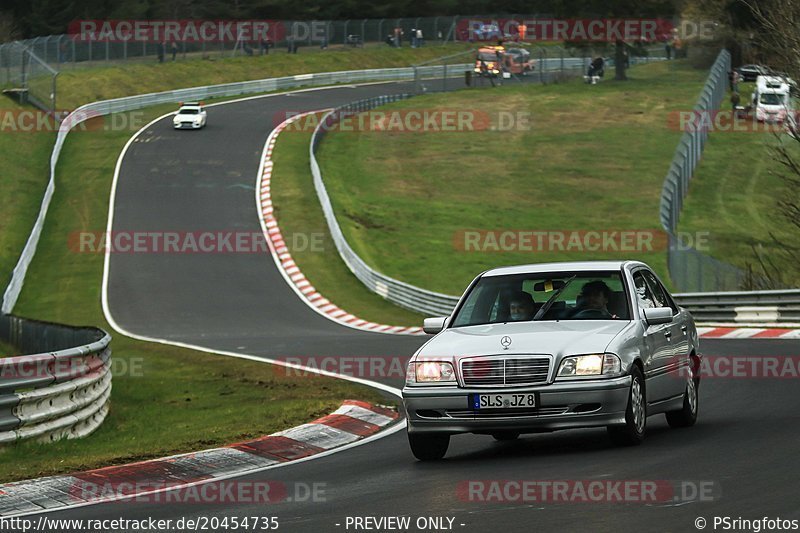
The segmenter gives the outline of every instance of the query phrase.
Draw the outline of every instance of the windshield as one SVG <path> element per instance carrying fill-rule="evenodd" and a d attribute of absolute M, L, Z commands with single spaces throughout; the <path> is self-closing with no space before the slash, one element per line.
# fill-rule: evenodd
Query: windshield
<path fill-rule="evenodd" d="M 778 93 L 762 93 L 760 99 L 760 103 L 767 105 L 783 105 L 783 95 Z"/>
<path fill-rule="evenodd" d="M 190 115 L 199 114 L 200 112 L 199 108 L 181 108 L 178 113 L 179 114 L 186 115 Z"/>
<path fill-rule="evenodd" d="M 498 60 L 498 55 L 497 53 L 492 51 L 493 52 L 480 52 L 478 55 L 478 59 L 480 60 L 493 62 Z"/>
<path fill-rule="evenodd" d="M 453 327 L 535 320 L 630 320 L 630 314 L 624 286 L 620 272 L 591 272 L 569 273 L 550 273 L 524 274 L 482 277 L 472 288 L 453 321 Z M 552 300 L 541 316 L 537 316 L 551 297 Z"/>

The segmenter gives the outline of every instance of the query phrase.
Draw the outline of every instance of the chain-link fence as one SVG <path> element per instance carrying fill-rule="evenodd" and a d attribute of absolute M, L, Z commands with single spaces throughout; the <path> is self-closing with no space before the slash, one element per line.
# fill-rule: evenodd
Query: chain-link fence
<path fill-rule="evenodd" d="M 395 47 L 419 47 L 452 42 L 494 43 L 499 40 L 530 45 L 543 44 L 530 33 L 521 35 L 519 29 L 526 22 L 547 19 L 550 15 L 536 14 L 528 15 L 514 14 L 510 16 L 447 16 L 433 17 L 299 21 L 295 20 L 269 21 L 269 29 L 257 35 L 244 36 L 229 32 L 215 39 L 188 38 L 182 39 L 136 38 L 131 34 L 104 31 L 101 23 L 95 32 L 77 30 L 69 34 L 43 36 L 17 42 L 0 45 L 0 68 L 9 68 L 14 64 L 7 61 L 6 57 L 19 47 L 27 49 L 57 70 L 100 63 L 139 61 L 165 61 L 199 57 L 212 58 L 273 53 L 278 49 L 294 51 L 302 47 L 359 47 L 369 43 L 382 43 Z"/>
<path fill-rule="evenodd" d="M 660 207 L 661 224 L 669 235 L 668 264 L 671 279 L 680 292 L 727 291 L 745 289 L 775 288 L 773 284 L 756 275 L 702 253 L 682 241 L 676 233 L 684 199 L 688 192 L 690 180 L 700 160 L 708 138 L 708 129 L 699 124 L 702 117 L 718 110 L 726 94 L 728 73 L 731 67 L 731 56 L 727 50 L 722 50 L 713 65 L 700 97 L 693 111 L 697 121 L 682 135 L 663 185 Z"/>
<path fill-rule="evenodd" d="M 16 42 L 0 46 L 0 83 L 6 91 L 10 91 L 17 94 L 22 102 L 32 104 L 44 110 L 56 112 L 56 83 L 58 72 L 30 48 L 22 44 Z"/>

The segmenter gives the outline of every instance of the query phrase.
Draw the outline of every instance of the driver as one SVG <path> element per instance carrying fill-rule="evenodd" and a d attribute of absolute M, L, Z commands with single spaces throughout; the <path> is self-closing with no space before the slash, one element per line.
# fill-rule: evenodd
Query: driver
<path fill-rule="evenodd" d="M 612 292 L 610 288 L 604 281 L 598 280 L 586 283 L 582 288 L 578 298 L 579 303 L 578 312 L 573 315 L 576 318 L 616 318 L 607 308 Z"/>
<path fill-rule="evenodd" d="M 534 302 L 532 297 L 528 292 L 520 291 L 515 293 L 510 300 L 509 315 L 510 321 L 528 321 L 533 318 L 535 310 Z"/>

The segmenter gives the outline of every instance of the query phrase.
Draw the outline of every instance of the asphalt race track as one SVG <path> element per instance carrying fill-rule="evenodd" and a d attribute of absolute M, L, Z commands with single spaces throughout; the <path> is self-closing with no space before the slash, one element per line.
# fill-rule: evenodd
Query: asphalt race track
<path fill-rule="evenodd" d="M 798 496 L 800 429 L 797 387 L 794 379 L 716 379 L 705 380 L 700 387 L 700 419 L 694 428 L 672 431 L 661 416 L 648 419 L 648 438 L 642 446 L 631 448 L 612 447 L 603 429 L 534 435 L 503 443 L 486 436 L 454 436 L 446 459 L 437 463 L 417 463 L 409 451 L 404 431 L 339 453 L 251 475 L 239 481 L 273 480 L 293 487 L 324 483 L 324 501 L 290 501 L 274 504 L 167 504 L 136 502 L 98 505 L 49 514 L 49 518 L 149 518 L 277 516 L 282 532 L 356 531 L 346 517 L 410 516 L 454 518 L 452 530 L 486 532 L 581 530 L 594 531 L 696 531 L 695 520 L 704 516 L 711 531 L 713 516 L 800 519 Z M 111 254 L 109 292 L 110 310 L 119 326 L 135 334 L 260 356 L 335 355 L 409 356 L 425 338 L 367 333 L 341 326 L 313 312 L 290 290 L 268 254 Z M 253 190 L 262 147 L 280 112 L 321 109 L 369 96 L 404 91 L 396 85 L 385 84 L 319 90 L 255 99 L 209 108 L 209 126 L 201 131 L 172 131 L 170 117 L 153 124 L 134 142 L 123 160 L 116 195 L 114 230 L 260 231 Z M 664 480 L 713 487 L 710 501 L 601 503 L 469 502 L 458 489 L 471 480 Z M 800 342 L 787 340 L 701 340 L 704 355 L 800 355 Z M 387 379 L 388 383 L 401 388 L 401 379 Z"/>

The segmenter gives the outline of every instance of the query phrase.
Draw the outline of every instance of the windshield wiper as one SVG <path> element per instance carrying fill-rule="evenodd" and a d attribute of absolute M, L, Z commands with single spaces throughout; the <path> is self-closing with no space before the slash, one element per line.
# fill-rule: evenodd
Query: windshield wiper
<path fill-rule="evenodd" d="M 560 289 L 557 289 L 555 293 L 548 299 L 534 316 L 531 321 L 536 321 L 541 319 L 547 312 L 553 304 L 558 297 L 577 276 L 578 275 L 574 275 L 568 279 Z"/>

